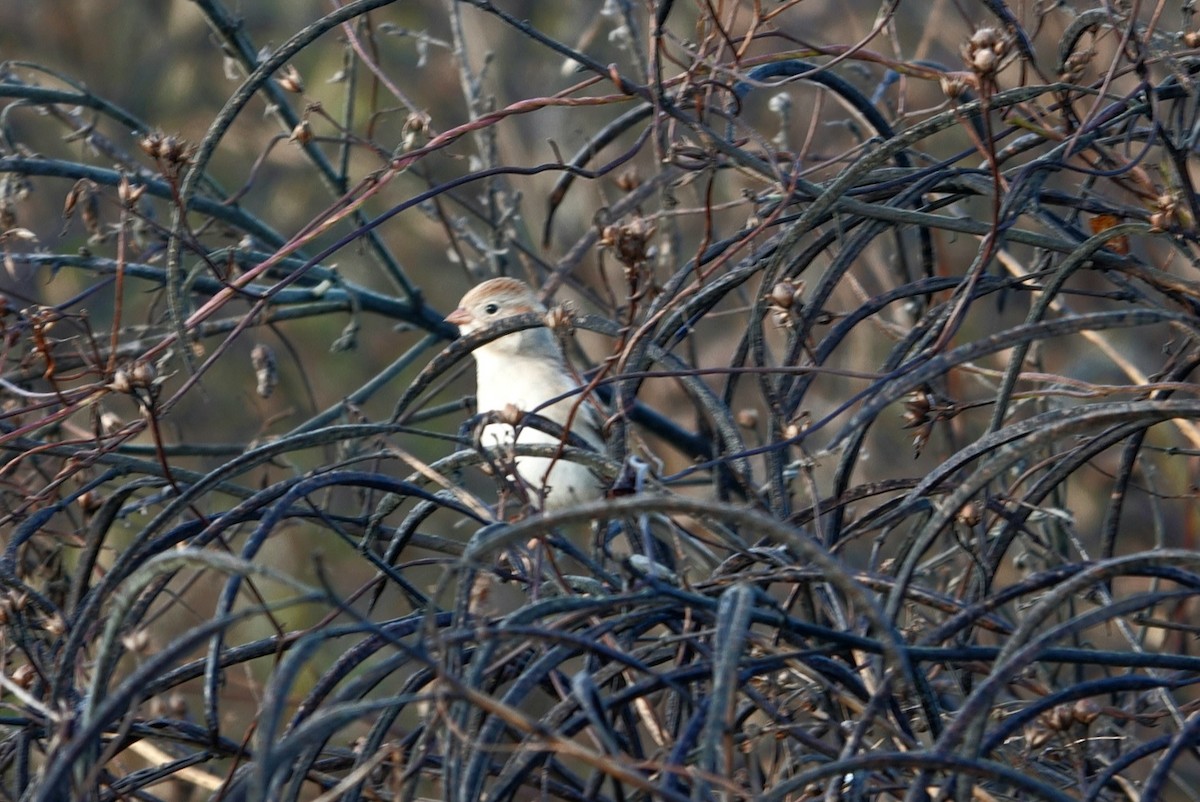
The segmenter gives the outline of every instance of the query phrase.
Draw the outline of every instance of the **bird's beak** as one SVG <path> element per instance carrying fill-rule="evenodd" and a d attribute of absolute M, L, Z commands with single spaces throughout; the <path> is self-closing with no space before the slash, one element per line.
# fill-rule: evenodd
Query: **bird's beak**
<path fill-rule="evenodd" d="M 464 308 L 459 307 L 445 317 L 445 321 L 458 326 L 462 326 L 468 324 L 472 319 L 470 312 Z"/>

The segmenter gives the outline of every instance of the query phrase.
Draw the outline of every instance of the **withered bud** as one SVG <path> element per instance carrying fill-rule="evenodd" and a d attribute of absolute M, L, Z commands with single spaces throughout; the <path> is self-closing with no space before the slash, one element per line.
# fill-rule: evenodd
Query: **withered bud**
<path fill-rule="evenodd" d="M 982 519 L 982 503 L 977 500 L 963 505 L 959 510 L 956 517 L 959 523 L 972 527 L 978 525 Z"/>
<path fill-rule="evenodd" d="M 61 637 L 66 631 L 66 626 L 65 621 L 60 614 L 55 613 L 45 618 L 42 622 L 42 626 L 44 630 L 55 637 Z"/>
<path fill-rule="evenodd" d="M 273 351 L 270 347 L 260 343 L 254 346 L 251 352 L 251 359 L 256 378 L 256 393 L 263 398 L 269 398 L 278 384 L 279 380 L 277 361 Z"/>
<path fill-rule="evenodd" d="M 137 654 L 143 654 L 147 651 L 150 644 L 150 637 L 148 632 L 144 629 L 138 629 L 122 636 L 121 641 L 123 646 L 130 652 Z"/>
<path fill-rule="evenodd" d="M 1062 732 L 1067 730 L 1075 723 L 1075 719 L 1072 707 L 1065 705 L 1058 705 L 1049 711 L 1042 717 L 1046 726 L 1053 731 Z"/>
<path fill-rule="evenodd" d="M 287 91 L 298 94 L 304 92 L 304 83 L 297 68 L 293 64 L 289 64 L 282 68 L 278 80 L 281 87 Z"/>
<path fill-rule="evenodd" d="M 96 194 L 89 188 L 80 194 L 80 200 L 82 204 L 80 208 L 81 215 L 85 228 L 89 234 L 95 237 L 100 234 L 99 209 L 98 200 Z"/>
<path fill-rule="evenodd" d="M 1032 749 L 1037 749 L 1044 745 L 1053 737 L 1054 733 L 1038 720 L 1037 720 L 1024 727 L 1024 736 L 1028 746 Z"/>
<path fill-rule="evenodd" d="M 160 149 L 161 156 L 164 160 L 173 162 L 178 160 L 183 151 L 184 147 L 180 139 L 173 135 L 168 135 L 162 141 Z"/>
<path fill-rule="evenodd" d="M 564 303 L 550 309 L 545 316 L 546 325 L 552 331 L 561 335 L 572 335 L 574 331 L 574 315 L 570 303 Z"/>
<path fill-rule="evenodd" d="M 419 112 L 411 112 L 406 119 L 402 131 L 402 150 L 410 150 L 416 145 L 419 138 L 427 140 L 430 136 L 430 129 L 431 119 L 427 113 Z"/>
<path fill-rule="evenodd" d="M 109 384 L 109 388 L 118 393 L 128 394 L 132 392 L 133 384 L 129 372 L 123 368 L 119 368 L 114 371 L 112 379 Z"/>
<path fill-rule="evenodd" d="M 149 156 L 155 159 L 160 158 L 162 154 L 163 136 L 162 132 L 152 132 L 141 139 L 138 146 Z"/>
<path fill-rule="evenodd" d="M 110 411 L 103 411 L 100 416 L 100 425 L 102 433 L 106 435 L 112 434 L 124 425 L 124 421 L 116 414 Z"/>
<path fill-rule="evenodd" d="M 12 671 L 10 678 L 15 685 L 23 689 L 29 689 L 33 684 L 37 678 L 37 673 L 33 666 L 27 663 L 24 663 Z"/>
<path fill-rule="evenodd" d="M 517 426 L 523 418 L 523 413 L 516 405 L 509 403 L 504 406 L 499 412 L 500 421 L 511 426 Z"/>
<path fill-rule="evenodd" d="M 127 208 L 133 208 L 144 194 L 146 188 L 145 185 L 135 185 L 130 182 L 127 176 L 123 175 L 118 186 L 118 196 L 122 203 Z"/>
<path fill-rule="evenodd" d="M 736 414 L 736 421 L 739 426 L 748 430 L 752 430 L 756 428 L 759 422 L 759 414 L 757 410 L 753 408 L 741 408 Z"/>
<path fill-rule="evenodd" d="M 977 30 L 962 49 L 962 54 L 965 62 L 976 74 L 982 77 L 991 77 L 999 67 L 1001 60 L 1008 52 L 1010 47 L 1007 39 L 998 29 L 991 27 L 984 27 Z"/>
<path fill-rule="evenodd" d="M 186 140 L 174 135 L 167 135 L 160 140 L 159 149 L 159 159 L 174 167 L 189 163 L 193 152 L 191 145 Z"/>
<path fill-rule="evenodd" d="M 307 119 L 301 119 L 292 130 L 288 140 L 302 145 L 306 144 L 312 140 L 313 136 L 311 125 Z"/>
<path fill-rule="evenodd" d="M 997 62 L 997 56 L 991 49 L 976 51 L 972 57 L 970 63 L 973 69 L 980 74 L 989 74 L 995 71 Z"/>
<path fill-rule="evenodd" d="M 790 309 L 795 303 L 797 294 L 803 289 L 804 283 L 790 280 L 783 280 L 775 284 L 768 297 L 772 304 L 784 309 Z"/>
<path fill-rule="evenodd" d="M 956 101 L 961 100 L 966 94 L 971 85 L 971 81 L 967 80 L 967 76 L 962 73 L 956 72 L 943 74 L 939 80 L 940 86 L 943 93 L 948 99 Z"/>
<path fill-rule="evenodd" d="M 997 28 L 986 26 L 975 31 L 972 35 L 969 41 L 969 46 L 976 49 L 993 48 L 998 42 L 1002 40 L 1002 36 Z"/>
<path fill-rule="evenodd" d="M 64 220 L 71 219 L 80 199 L 85 193 L 89 191 L 89 182 L 85 179 L 81 179 L 74 184 L 65 197 L 62 215 Z"/>
<path fill-rule="evenodd" d="M 1095 51 L 1091 49 L 1085 49 L 1072 52 L 1063 63 L 1060 72 L 1061 77 L 1070 80 L 1074 80 L 1080 77 L 1085 69 L 1095 56 Z"/>
<path fill-rule="evenodd" d="M 627 223 L 610 225 L 605 227 L 602 233 L 601 244 L 612 250 L 618 261 L 629 267 L 634 267 L 645 263 L 649 257 L 648 245 L 656 230 L 653 226 L 648 225 L 642 218 L 638 217 Z"/>
<path fill-rule="evenodd" d="M 85 516 L 90 515 L 97 511 L 103 505 L 103 497 L 94 491 L 86 491 L 77 497 L 76 502 Z"/>
<path fill-rule="evenodd" d="M 10 591 L 8 594 L 8 602 L 12 610 L 22 613 L 28 604 L 29 598 L 28 594 L 23 591 Z"/>
<path fill-rule="evenodd" d="M 809 425 L 809 415 L 805 411 L 799 418 L 788 423 L 783 430 L 783 435 L 785 439 L 792 440 L 801 436 L 807 429 Z"/>
<path fill-rule="evenodd" d="M 30 230 L 22 227 L 11 228 L 0 233 L 0 242 L 5 243 L 17 241 L 22 241 L 29 242 L 38 240 L 36 234 Z"/>
<path fill-rule="evenodd" d="M 913 428 L 931 422 L 932 399 L 926 391 L 915 391 L 909 401 L 905 401 L 904 428 Z"/>
<path fill-rule="evenodd" d="M 1091 724 L 1098 718 L 1101 713 L 1100 705 L 1093 700 L 1084 698 L 1077 701 L 1073 707 L 1073 713 L 1075 720 L 1086 726 Z"/>
<path fill-rule="evenodd" d="M 642 184 L 642 180 L 636 168 L 630 167 L 625 170 L 617 177 L 616 182 L 617 187 L 625 192 L 630 192 L 638 188 Z"/>
<path fill-rule="evenodd" d="M 152 386 L 157 378 L 157 370 L 153 364 L 144 360 L 139 360 L 134 364 L 130 373 L 130 377 L 133 385 L 142 388 L 147 388 Z"/>
<path fill-rule="evenodd" d="M 188 714 L 188 707 L 186 699 L 181 693 L 175 692 L 167 698 L 167 709 L 170 716 L 177 719 L 182 719 Z"/>

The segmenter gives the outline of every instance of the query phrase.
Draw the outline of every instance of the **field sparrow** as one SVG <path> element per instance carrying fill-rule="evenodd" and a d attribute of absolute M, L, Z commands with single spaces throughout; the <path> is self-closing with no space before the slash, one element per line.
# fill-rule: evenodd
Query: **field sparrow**
<path fill-rule="evenodd" d="M 599 451 L 604 451 L 598 411 L 572 391 L 578 389 L 554 333 L 543 326 L 505 335 L 474 350 L 477 381 L 477 407 L 480 412 L 504 410 L 508 405 L 543 416 L 565 428 L 574 409 L 570 430 Z M 604 487 L 599 478 L 584 465 L 560 459 L 524 456 L 516 458 L 516 469 L 535 504 L 546 510 L 567 507 L 604 496 Z M 467 293 L 446 320 L 456 325 L 463 336 L 478 331 L 509 317 L 525 313 L 547 311 L 526 283 L 512 278 L 496 278 L 481 283 Z M 514 427 L 498 423 L 485 426 L 482 437 L 483 446 L 493 447 L 513 442 Z M 557 438 L 531 427 L 521 428 L 517 443 L 558 443 Z M 546 405 L 549 400 L 561 397 L 559 401 Z"/>

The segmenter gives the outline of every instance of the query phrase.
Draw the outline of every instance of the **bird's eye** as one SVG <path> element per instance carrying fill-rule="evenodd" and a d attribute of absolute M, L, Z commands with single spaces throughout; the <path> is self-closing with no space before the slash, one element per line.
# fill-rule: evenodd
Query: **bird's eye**
<path fill-rule="evenodd" d="M 499 309 L 499 305 L 496 303 L 489 303 L 484 307 L 484 311 L 489 315 L 493 315 L 497 313 Z"/>

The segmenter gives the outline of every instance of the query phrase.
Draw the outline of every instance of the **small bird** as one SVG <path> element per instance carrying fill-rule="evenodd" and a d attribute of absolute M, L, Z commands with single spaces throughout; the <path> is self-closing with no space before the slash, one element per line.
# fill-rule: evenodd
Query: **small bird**
<path fill-rule="evenodd" d="M 507 334 L 474 350 L 477 384 L 477 407 L 480 412 L 505 410 L 510 404 L 523 412 L 533 412 L 568 429 L 599 451 L 604 450 L 598 411 L 573 391 L 578 389 L 557 339 L 549 328 L 540 327 Z M 594 473 L 584 465 L 563 459 L 524 456 L 516 458 L 516 470 L 534 502 L 544 510 L 560 509 L 604 496 L 604 485 Z M 479 331 L 512 316 L 532 312 L 547 313 L 526 282 L 505 277 L 487 280 L 470 290 L 445 320 L 457 326 L 463 336 Z M 493 448 L 513 442 L 514 427 L 498 422 L 484 427 L 482 445 Z M 533 427 L 524 427 L 517 438 L 517 443 L 556 443 L 560 440 Z"/>

